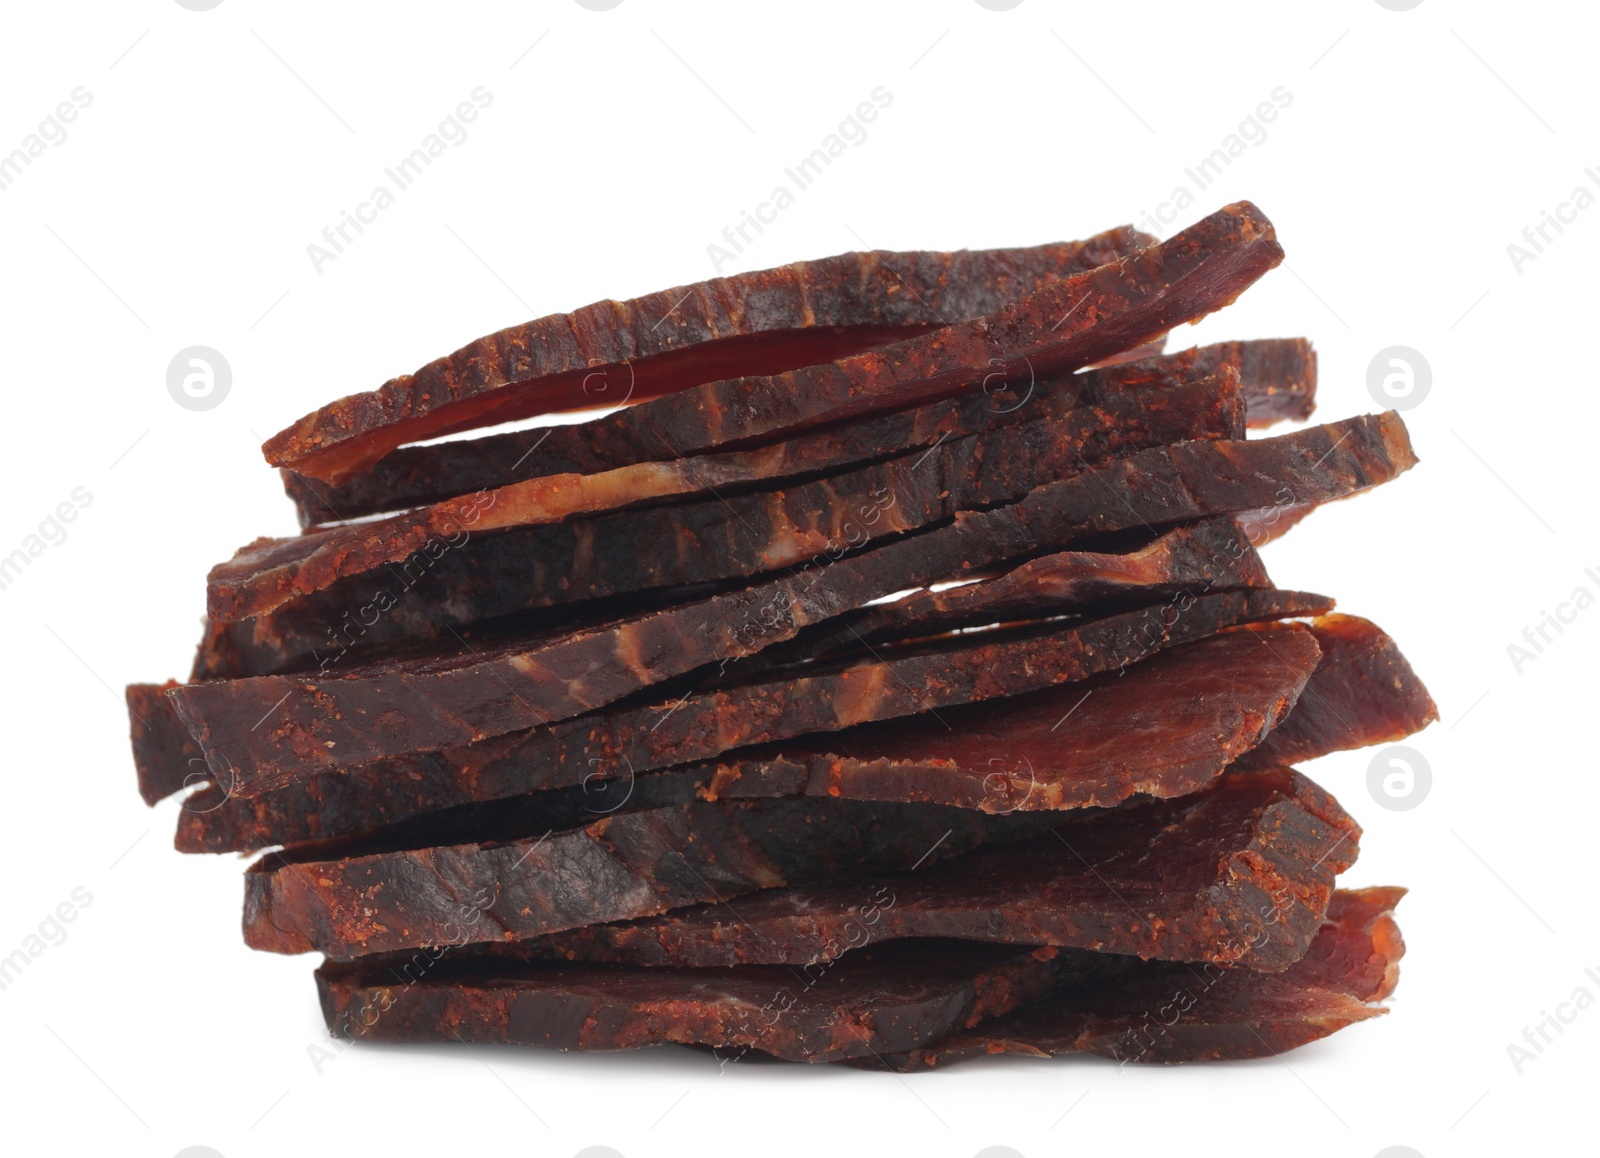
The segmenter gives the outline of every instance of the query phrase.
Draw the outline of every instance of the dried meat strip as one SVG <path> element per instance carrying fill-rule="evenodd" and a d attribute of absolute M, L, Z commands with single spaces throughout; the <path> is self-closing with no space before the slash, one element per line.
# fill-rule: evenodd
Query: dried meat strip
<path fill-rule="evenodd" d="M 1110 391 L 1165 387 L 1231 369 L 1238 372 L 1249 424 L 1258 427 L 1287 416 L 1288 399 L 1295 399 L 1292 417 L 1308 416 L 1315 387 L 1316 359 L 1309 343 L 1300 338 L 1221 343 L 1152 358 L 1145 350 L 1129 364 L 1019 384 L 989 383 L 981 391 L 902 411 L 868 416 L 801 435 L 748 454 L 753 460 L 769 454 L 768 477 L 814 471 L 878 457 L 890 450 L 921 448 L 941 439 L 1041 417 L 1040 410 L 1093 404 Z M 366 470 L 337 483 L 326 483 L 284 471 L 285 487 L 304 527 L 426 505 L 461 495 L 496 489 L 531 477 L 611 470 L 616 464 L 585 445 L 572 443 L 578 435 L 537 428 L 396 450 Z M 737 462 L 738 451 L 715 457 Z"/>
<path fill-rule="evenodd" d="M 707 760 L 734 749 L 1029 692 L 1135 666 L 1162 650 L 1206 637 L 1230 626 L 1326 612 L 1331 604 L 1321 596 L 1273 591 L 1217 593 L 1029 633 L 967 638 L 960 647 L 887 655 L 866 663 L 697 693 L 676 700 L 615 708 L 590 716 L 441 752 L 410 754 L 315 775 L 302 783 L 246 797 L 214 785 L 203 790 L 180 820 L 177 846 L 184 851 L 225 851 L 359 833 L 435 811 L 559 788 L 628 778 L 639 773 Z"/>
<path fill-rule="evenodd" d="M 129 713 L 132 749 L 140 794 L 147 804 L 154 805 L 164 798 L 207 779 L 207 769 L 200 750 L 165 693 L 178 685 L 175 680 L 163 684 L 130 684 L 125 691 L 125 702 Z"/>
<path fill-rule="evenodd" d="M 1324 656 L 1289 716 L 1245 760 L 1256 765 L 1299 763 L 1332 752 L 1397 741 L 1424 728 L 1438 719 L 1438 711 L 1428 692 L 1392 638 L 1368 620 L 1348 615 L 1327 615 L 1314 620 L 1309 626 Z"/>
<path fill-rule="evenodd" d="M 603 301 L 568 314 L 545 317 L 492 334 L 370 392 L 345 397 L 303 418 L 266 442 L 267 460 L 327 480 L 360 468 L 406 442 L 539 414 L 620 404 L 730 375 L 764 374 L 822 362 L 994 311 L 1046 285 L 1126 256 L 1155 240 L 1124 226 L 1083 241 L 1016 249 L 952 252 L 854 253 L 684 286 L 624 302 Z"/>
<path fill-rule="evenodd" d="M 1222 373 L 1172 389 L 1117 393 L 1099 405 L 1043 414 L 1036 420 L 939 441 L 929 449 L 751 498 L 781 511 L 781 542 L 729 557 L 725 565 L 732 574 L 747 574 L 802 560 L 839 536 L 840 528 L 818 512 L 883 509 L 885 532 L 905 531 L 970 507 L 1012 500 L 1053 479 L 1079 473 L 1092 463 L 1169 442 L 1243 436 L 1244 415 L 1235 372 L 1226 366 Z M 320 591 L 349 576 L 428 554 L 431 543 L 457 547 L 473 535 L 553 523 L 668 495 L 706 492 L 792 473 L 795 463 L 838 460 L 833 452 L 814 454 L 793 444 L 766 450 L 630 465 L 597 474 L 543 477 L 369 522 L 314 529 L 293 537 L 257 539 L 208 575 L 208 615 L 216 623 L 269 613 L 292 598 Z M 674 507 L 658 512 L 666 542 L 681 538 Z M 846 463 L 899 449 L 889 442 L 870 452 L 844 455 Z M 746 533 L 778 517 L 747 525 Z"/>
<path fill-rule="evenodd" d="M 774 964 L 817 965 L 858 947 L 904 938 L 936 937 L 1076 948 L 1157 959 L 1246 965 L 1255 969 L 1282 970 L 1303 958 L 1324 916 L 1337 876 L 1356 860 L 1359 829 L 1332 797 L 1296 771 L 1230 772 L 1199 792 L 1177 799 L 1065 816 L 1051 832 L 1022 843 L 976 851 L 908 873 L 860 876 L 847 882 L 761 892 L 729 905 L 707 905 L 627 922 L 591 925 L 522 942 L 475 945 L 461 951 L 484 959 L 612 962 L 674 968 Z"/>
<path fill-rule="evenodd" d="M 1406 890 L 1381 887 L 1335 892 L 1324 921 L 1304 958 L 1279 974 L 1244 969 L 1124 960 L 1121 969 L 1107 970 L 1105 962 L 1062 962 L 1084 969 L 1077 977 L 1067 967 L 1055 994 L 936 1045 L 892 1057 L 880 1051 L 871 1063 L 903 1071 L 933 1068 L 976 1056 L 1010 1053 L 1041 1058 L 1073 1053 L 1094 1053 L 1123 1063 L 1231 1060 L 1272 1057 L 1388 1011 L 1381 1003 L 1393 993 L 1405 947 L 1392 913 Z"/>
<path fill-rule="evenodd" d="M 1056 985 L 1062 968 L 1053 949 L 1021 951 L 971 943 L 905 943 L 867 950 L 843 959 L 814 984 L 784 968 L 674 970 L 550 964 L 486 966 L 447 955 L 420 954 L 407 965 L 327 962 L 315 972 L 322 1008 L 329 1031 L 340 1039 L 399 1042 L 453 1041 L 514 1043 L 566 1050 L 609 1051 L 672 1043 L 701 1045 L 743 1053 L 751 1049 L 796 1062 L 828 1062 L 914 1049 L 1038 999 Z"/>
<path fill-rule="evenodd" d="M 319 950 L 335 958 L 470 941 L 521 939 L 596 922 L 652 915 L 688 905 L 715 902 L 768 888 L 817 882 L 867 870 L 904 870 L 997 840 L 1012 840 L 1041 831 L 1040 817 L 986 815 L 973 810 L 771 795 L 719 802 L 697 800 L 698 777 L 671 772 L 635 787 L 659 806 L 612 813 L 581 827 L 540 831 L 542 816 L 525 817 L 500 810 L 493 816 L 449 818 L 384 841 L 344 843 L 268 853 L 246 873 L 244 938 L 251 947 L 285 954 Z M 462 826 L 477 839 L 412 847 L 388 847 L 461 835 Z"/>
<path fill-rule="evenodd" d="M 1089 535 L 1157 523 L 1174 523 L 1263 506 L 1264 493 L 1291 493 L 1316 502 L 1390 480 L 1415 463 L 1400 416 L 1388 411 L 1268 439 L 1187 443 L 1148 450 L 1033 491 L 1018 504 L 960 515 L 949 525 L 902 538 L 802 573 L 619 622 L 609 628 L 543 636 L 439 657 L 365 666 L 335 676 L 283 675 L 190 684 L 168 692 L 215 773 L 230 775 L 247 796 L 307 776 L 319 768 L 353 764 L 406 752 L 443 748 L 572 717 L 708 663 L 734 660 L 888 594 L 1056 547 Z"/>

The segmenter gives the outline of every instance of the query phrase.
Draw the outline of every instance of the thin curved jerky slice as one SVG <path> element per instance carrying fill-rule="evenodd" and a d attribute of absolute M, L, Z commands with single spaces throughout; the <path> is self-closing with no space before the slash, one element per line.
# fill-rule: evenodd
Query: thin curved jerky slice
<path fill-rule="evenodd" d="M 1397 741 L 1423 729 L 1439 717 L 1430 695 L 1394 641 L 1372 622 L 1358 617 L 1338 614 L 1319 617 L 1309 626 L 1324 656 L 1291 713 L 1244 761 L 1256 766 L 1302 762 L 1332 752 Z"/>
<path fill-rule="evenodd" d="M 1055 994 L 937 1045 L 896 1056 L 881 1054 L 873 1062 L 902 1071 L 932 1068 L 975 1056 L 1010 1053 L 1044 1058 L 1069 1053 L 1095 1053 L 1124 1063 L 1235 1060 L 1274 1056 L 1388 1011 L 1380 1003 L 1393 993 L 1405 947 L 1392 911 L 1406 890 L 1382 887 L 1335 892 L 1324 922 L 1304 958 L 1281 973 L 1121 959 L 1121 968 L 1073 959 L 1084 971 L 1076 976 L 1067 968 Z"/>
<path fill-rule="evenodd" d="M 1092 463 L 1152 446 L 1199 438 L 1243 437 L 1243 408 L 1234 371 L 1227 367 L 1219 374 L 1178 388 L 1117 393 L 1097 407 L 1072 408 L 1031 421 L 940 442 L 926 450 L 763 495 L 787 516 L 785 537 L 756 556 L 747 551 L 727 561 L 732 574 L 770 570 L 785 563 L 784 549 L 796 563 L 837 537 L 840 528 L 818 512 L 885 508 L 881 495 L 904 499 L 886 530 L 904 531 L 973 506 L 1017 499 L 1036 486 L 1085 470 Z M 787 464 L 818 457 L 792 443 L 767 449 L 630 465 L 593 475 L 560 475 L 534 479 L 373 521 L 318 528 L 289 538 L 260 538 L 211 570 L 207 580 L 208 612 L 213 621 L 225 622 L 269 612 L 291 599 L 325 589 L 342 578 L 403 562 L 438 542 L 453 546 L 471 535 L 566 520 L 668 495 L 711 491 L 793 472 Z M 664 535 L 675 537 L 682 531 L 671 524 L 676 508 L 666 508 Z M 893 443 L 876 447 L 866 458 L 899 450 Z M 795 441 L 838 440 L 827 434 Z"/>
<path fill-rule="evenodd" d="M 180 820 L 177 846 L 184 851 L 227 851 L 366 831 L 438 810 L 607 780 L 709 759 L 733 749 L 1023 693 L 1133 666 L 1165 648 L 1197 640 L 1234 625 L 1325 612 L 1331 605 L 1324 597 L 1277 590 L 1217 594 L 1029 632 L 966 637 L 960 647 L 891 653 L 873 661 L 687 695 L 673 702 L 617 706 L 602 713 L 446 751 L 410 754 L 313 776 L 304 783 L 246 798 L 212 785 L 196 796 Z"/>
<path fill-rule="evenodd" d="M 1136 550 L 1124 552 L 1066 551 L 1040 557 L 993 578 L 941 590 L 923 590 L 891 603 L 874 606 L 851 620 L 848 630 L 867 640 L 896 637 L 918 630 L 925 633 L 986 622 L 1016 621 L 1061 614 L 1084 604 L 1120 597 L 1272 586 L 1262 561 L 1231 518 L 1223 516 L 1167 531 Z"/>
<path fill-rule="evenodd" d="M 553 428 L 551 439 L 592 445 L 612 466 L 705 451 L 874 411 L 900 409 L 1006 377 L 1076 370 L 1143 343 L 1226 305 L 1283 258 L 1270 222 L 1251 203 L 1241 202 L 1223 208 L 1170 239 L 1109 264 L 1050 284 L 992 313 L 859 354 L 780 373 L 729 378 L 667 393 L 577 427 Z M 321 478 L 336 479 L 419 435 L 386 426 L 387 442 L 361 460 L 351 461 L 347 447 L 308 458 L 291 458 L 305 431 L 291 429 L 267 447 L 269 461 Z M 517 415 L 497 412 L 489 421 L 502 421 Z"/>
<path fill-rule="evenodd" d="M 818 977 L 799 977 L 783 968 L 668 970 L 553 964 L 483 963 L 421 954 L 407 967 L 365 962 L 323 964 L 315 973 L 323 1012 L 330 1033 L 344 1040 L 497 1042 L 586 1051 L 609 1051 L 672 1043 L 695 1044 L 744 1052 L 751 1049 L 795 1062 L 828 1062 L 916 1048 L 1035 1000 L 1055 986 L 1060 973 L 1057 952 L 1047 948 L 1024 952 L 971 943 L 890 945 L 850 955 Z"/>
<path fill-rule="evenodd" d="M 694 800 L 696 777 L 668 774 L 641 790 L 692 800 L 608 815 L 582 827 L 505 838 L 494 828 L 511 824 L 512 818 L 487 817 L 482 825 L 465 823 L 485 836 L 470 843 L 389 848 L 390 840 L 338 844 L 269 853 L 246 873 L 244 939 L 253 948 L 285 953 L 318 950 L 336 957 L 471 941 L 520 939 L 600 921 L 646 916 L 691 904 L 716 902 L 758 890 L 827 880 L 857 871 L 905 869 L 995 840 L 1016 839 L 1041 830 L 1040 818 L 990 816 L 970 810 L 796 796 L 712 802 Z M 392 843 L 412 844 L 414 832 Z M 449 819 L 438 832 L 453 833 Z"/>
<path fill-rule="evenodd" d="M 345 397 L 314 412 L 268 440 L 262 450 L 272 465 L 289 466 L 320 479 L 333 479 L 372 463 L 403 443 L 544 413 L 612 405 L 735 374 L 763 374 L 821 362 L 997 310 L 1046 284 L 1124 257 L 1155 240 L 1124 226 L 1083 241 L 1016 249 L 953 252 L 853 253 L 683 286 L 623 302 L 603 301 L 570 313 L 545 317 L 492 334 L 370 392 Z"/>
<path fill-rule="evenodd" d="M 168 796 L 206 779 L 207 769 L 200 750 L 165 693 L 179 684 L 170 680 L 163 684 L 129 684 L 125 690 L 125 701 L 130 719 L 131 743 L 140 794 L 147 804 L 154 805 Z"/>
<path fill-rule="evenodd" d="M 854 799 L 939 803 L 1000 813 L 1110 806 L 1137 794 L 1171 798 L 1201 789 L 1289 715 L 1318 664 L 1318 646 L 1306 628 L 1294 624 L 1235 629 L 1164 652 L 1123 670 L 1030 694 L 940 710 L 938 719 L 915 716 L 814 737 L 718 761 L 713 793 L 728 793 L 746 777 L 761 776 L 774 764 L 797 778 L 796 791 Z"/>
<path fill-rule="evenodd" d="M 814 965 L 834 960 L 854 947 L 904 938 L 936 937 L 1077 948 L 1157 959 L 1244 965 L 1278 971 L 1303 958 L 1328 906 L 1335 878 L 1355 861 L 1360 830 L 1329 795 L 1293 769 L 1229 773 L 1201 791 L 1177 800 L 1143 803 L 1064 818 L 1051 833 L 1017 844 L 975 851 L 918 871 L 755 894 L 733 906 L 709 905 L 618 924 L 597 924 L 524 942 L 480 945 L 462 952 L 492 959 L 561 959 L 681 968 L 754 964 Z"/>
<path fill-rule="evenodd" d="M 1258 510 L 1240 513 L 1237 517 L 1241 528 L 1254 546 L 1260 547 L 1282 536 L 1321 505 L 1317 503 L 1298 503 L 1300 504 L 1276 505 Z"/>
<path fill-rule="evenodd" d="M 1268 439 L 1189 443 L 1152 449 L 1037 489 L 1015 505 L 959 515 L 952 523 L 783 578 L 620 622 L 611 627 L 509 642 L 490 649 L 356 668 L 335 677 L 284 675 L 192 684 L 169 692 L 215 774 L 230 773 L 246 795 L 308 776 L 319 767 L 354 764 L 403 752 L 447 747 L 574 716 L 705 664 L 736 659 L 888 594 L 1060 546 L 1091 534 L 1260 508 L 1264 491 L 1289 491 L 1313 502 L 1385 482 L 1415 463 L 1401 418 L 1388 411 Z"/>
<path fill-rule="evenodd" d="M 1304 398 L 1307 412 L 1315 380 L 1315 355 L 1303 339 L 1228 342 L 1164 355 L 1143 348 L 1111 367 L 1032 381 L 1013 388 L 1006 383 L 985 383 L 985 390 L 902 411 L 866 416 L 781 442 L 784 458 L 768 469 L 796 473 L 874 458 L 893 448 L 916 449 L 938 440 L 1037 417 L 1040 406 L 1065 407 L 1090 404 L 1112 390 L 1160 388 L 1231 369 L 1237 370 L 1251 425 L 1263 425 L 1279 416 L 1283 397 Z M 304 527 L 430 504 L 455 496 L 499 488 L 529 477 L 611 470 L 616 464 L 582 445 L 552 446 L 550 428 L 535 428 L 396 450 L 366 470 L 337 483 L 326 483 L 284 471 L 285 488 Z"/>

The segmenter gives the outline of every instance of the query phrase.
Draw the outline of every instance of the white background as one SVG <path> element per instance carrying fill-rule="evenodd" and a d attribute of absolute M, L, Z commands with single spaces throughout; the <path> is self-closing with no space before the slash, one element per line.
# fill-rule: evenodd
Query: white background
<path fill-rule="evenodd" d="M 962 0 L 890 5 L 625 2 L 605 13 L 562 0 L 444 4 L 231 0 L 199 14 L 168 0 L 6 5 L 0 37 L 0 151 L 10 151 L 81 84 L 94 100 L 0 198 L 0 297 L 6 424 L 0 554 L 9 553 L 79 486 L 93 501 L 0 597 L 7 752 L 0 956 L 18 947 L 79 886 L 93 899 L 0 998 L 7 1152 L 170 1156 L 198 1144 L 227 1155 L 467 1151 L 568 1155 L 602 1143 L 624 1154 L 906 1152 L 962 1157 L 1002 1144 L 1028 1156 L 1068 1151 L 1370 1155 L 1402 1143 L 1427 1156 L 1588 1150 L 1570 1131 L 1591 1121 L 1600 1009 L 1588 1009 L 1518 1074 L 1506 1047 L 1581 986 L 1600 998 L 1593 884 L 1597 608 L 1588 608 L 1519 674 L 1506 648 L 1581 585 L 1600 595 L 1594 504 L 1595 376 L 1590 352 L 1600 208 L 1586 210 L 1519 272 L 1506 249 L 1599 166 L 1589 5 L 1424 2 L 1403 13 L 1363 0 L 1286 5 L 1024 3 L 1002 13 Z M 1433 368 L 1432 393 L 1407 415 L 1423 465 L 1390 487 L 1319 513 L 1266 553 L 1278 584 L 1327 592 L 1395 634 L 1435 693 L 1444 720 L 1411 742 L 1433 768 L 1432 793 L 1412 811 L 1385 809 L 1367 791 L 1368 752 L 1325 759 L 1312 770 L 1367 827 L 1353 882 L 1410 885 L 1400 913 L 1409 948 L 1391 1015 L 1275 1061 L 1172 1069 L 993 1059 L 913 1078 L 791 1066 L 718 1066 L 688 1050 L 582 1057 L 507 1048 L 351 1048 L 317 1068 L 308 1047 L 325 1041 L 307 959 L 249 953 L 239 939 L 240 862 L 173 853 L 174 802 L 147 811 L 135 792 L 120 687 L 187 671 L 208 567 L 254 536 L 292 532 L 292 513 L 257 444 L 301 413 L 525 318 L 712 276 L 707 247 L 880 85 L 894 103 L 725 273 L 851 250 L 1033 244 L 1135 220 L 1186 185 L 1197 203 L 1164 234 L 1239 196 L 1254 199 L 1277 223 L 1288 262 L 1192 339 L 1308 334 L 1322 353 L 1321 418 L 1373 410 L 1366 366 L 1387 345 L 1414 346 Z M 320 274 L 305 249 L 479 85 L 494 96 L 469 133 Z M 167 362 L 193 343 L 223 351 L 235 378 L 223 405 L 195 414 L 167 395 Z M 1213 186 L 1198 193 L 1185 175 L 1281 85 L 1293 101 Z"/>

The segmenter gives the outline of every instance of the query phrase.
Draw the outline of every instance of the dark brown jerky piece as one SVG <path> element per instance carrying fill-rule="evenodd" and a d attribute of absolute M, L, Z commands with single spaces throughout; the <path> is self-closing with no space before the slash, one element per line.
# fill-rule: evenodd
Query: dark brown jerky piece
<path fill-rule="evenodd" d="M 687 905 L 716 902 L 762 889 L 817 882 L 861 871 L 906 869 L 996 840 L 1015 839 L 1040 831 L 1040 818 L 988 816 L 971 810 L 768 795 L 780 789 L 761 789 L 762 798 L 712 802 L 695 799 L 698 777 L 671 772 L 639 788 L 661 799 L 688 798 L 690 802 L 613 813 L 582 827 L 531 833 L 509 840 L 494 828 L 513 822 L 487 817 L 485 840 L 388 849 L 389 843 L 413 844 L 415 833 L 392 841 L 312 847 L 268 854 L 246 873 L 245 941 L 254 948 L 289 954 L 317 950 L 339 958 L 430 945 L 521 939 L 595 922 L 652 915 Z"/>
<path fill-rule="evenodd" d="M 1270 439 L 1187 443 L 1148 450 L 1036 490 L 1017 504 L 958 516 L 953 522 L 802 573 L 627 620 L 610 627 L 511 642 L 470 652 L 352 669 L 338 676 L 270 676 L 187 685 L 169 692 L 216 774 L 230 774 L 247 796 L 312 774 L 316 769 L 463 743 L 571 717 L 710 662 L 730 661 L 795 635 L 802 629 L 889 594 L 1059 546 L 1088 535 L 1156 523 L 1174 523 L 1263 506 L 1263 494 L 1288 492 L 1315 502 L 1387 481 L 1415 463 L 1400 416 L 1390 412 L 1317 427 Z"/>
<path fill-rule="evenodd" d="M 542 413 L 620 404 L 730 375 L 770 373 L 832 359 L 996 310 L 1047 284 L 1128 255 L 1154 239 L 1124 226 L 1081 241 L 1026 248 L 946 253 L 856 253 L 683 286 L 624 302 L 607 301 L 499 331 L 377 389 L 329 404 L 270 439 L 263 448 L 268 461 L 328 480 L 370 464 L 403 443 Z"/>
<path fill-rule="evenodd" d="M 927 590 L 869 609 L 850 620 L 846 629 L 865 641 L 935 631 L 988 622 L 1018 621 L 1062 614 L 1086 604 L 1120 597 L 1272 586 L 1263 563 L 1231 517 L 1219 517 L 1168 531 L 1135 550 L 1123 552 L 1069 551 L 1043 556 L 996 577 L 937 591 Z"/>
<path fill-rule="evenodd" d="M 1126 1063 L 1248 1059 L 1274 1056 L 1387 1012 L 1380 1003 L 1394 991 L 1404 944 L 1392 912 L 1405 889 L 1381 887 L 1335 892 L 1325 920 L 1304 958 L 1283 972 L 1112 959 L 1100 963 L 1071 959 L 1081 974 L 1065 968 L 1057 993 L 970 1032 L 959 1032 L 943 1043 L 897 1056 L 879 1055 L 873 1063 L 902 1071 L 932 1068 L 975 1056 L 1008 1053 L 1039 1057 L 1088 1052 Z"/>
<path fill-rule="evenodd" d="M 913 449 L 978 430 L 1039 417 L 1039 408 L 1091 404 L 1113 389 L 1160 388 L 1231 369 L 1238 371 L 1250 425 L 1265 425 L 1283 416 L 1285 398 L 1301 399 L 1308 414 L 1317 365 L 1309 343 L 1300 338 L 1223 343 L 1155 357 L 1145 349 L 1110 368 L 1019 383 L 986 383 L 982 391 L 902 411 L 868 416 L 784 441 L 765 450 L 784 457 L 769 467 L 771 478 L 878 457 L 892 448 Z M 284 471 L 285 486 L 304 526 L 426 505 L 456 496 L 499 488 L 529 477 L 610 470 L 615 464 L 585 448 L 552 446 L 548 427 L 398 449 L 368 469 L 332 485 Z"/>
<path fill-rule="evenodd" d="M 124 692 L 130 719 L 131 742 L 140 793 L 146 803 L 152 805 L 184 788 L 207 779 L 207 769 L 200 750 L 165 693 L 178 685 L 175 680 L 163 684 L 130 684 Z"/>
<path fill-rule="evenodd" d="M 1320 506 L 1314 503 L 1291 504 L 1277 505 L 1254 511 L 1243 512 L 1237 516 L 1241 528 L 1254 546 L 1260 547 L 1280 537 Z"/>
<path fill-rule="evenodd" d="M 605 780 L 709 759 L 736 748 L 1033 691 L 1132 666 L 1166 648 L 1203 638 L 1228 626 L 1326 612 L 1330 602 L 1321 596 L 1273 591 L 1219 593 L 1040 631 L 967 636 L 956 648 L 891 652 L 874 661 L 688 695 L 667 703 L 618 707 L 590 716 L 441 752 L 411 754 L 313 776 L 306 782 L 247 799 L 208 787 L 181 819 L 177 845 L 184 851 L 247 850 L 280 843 L 360 833 L 436 810 Z"/>
<path fill-rule="evenodd" d="M 1430 695 L 1392 639 L 1371 621 L 1348 615 L 1328 615 L 1309 625 L 1324 656 L 1292 712 L 1244 761 L 1254 765 L 1298 763 L 1332 752 L 1397 741 L 1422 729 L 1439 718 Z"/>
<path fill-rule="evenodd" d="M 764 892 L 730 905 L 710 905 L 623 923 L 587 926 L 521 943 L 499 943 L 462 950 L 496 959 L 558 959 L 678 967 L 824 963 L 865 944 L 904 938 L 939 937 L 1075 948 L 1169 960 L 1246 964 L 1254 969 L 1281 970 L 1303 957 L 1325 913 L 1336 876 L 1356 860 L 1359 829 L 1331 797 L 1298 772 L 1278 770 L 1230 773 L 1184 799 L 1137 804 L 1064 818 L 1050 833 L 1023 843 L 973 852 L 911 873 L 862 877 L 848 882 Z"/>
<path fill-rule="evenodd" d="M 904 531 L 970 507 L 1017 499 L 1036 486 L 1086 470 L 1091 463 L 1172 441 L 1243 436 L 1244 416 L 1235 373 L 1226 367 L 1221 374 L 1177 388 L 1117 393 L 1098 406 L 1069 409 L 1031 421 L 942 441 L 926 450 L 750 498 L 781 513 L 782 533 L 726 561 L 730 575 L 770 570 L 808 557 L 839 537 L 838 512 L 886 512 L 882 533 Z M 597 474 L 543 477 L 369 522 L 315 529 L 294 537 L 258 539 L 208 575 L 208 612 L 213 621 L 225 622 L 272 611 L 290 599 L 323 590 L 343 578 L 426 553 L 430 542 L 459 547 L 470 535 L 548 523 L 676 493 L 712 491 L 794 472 L 788 464 L 837 458 L 790 446 L 633 465 Z M 665 542 L 680 540 L 684 529 L 674 524 L 675 508 L 665 510 Z M 892 443 L 846 457 L 847 462 L 900 449 Z M 757 514 L 745 534 L 779 517 Z"/>
<path fill-rule="evenodd" d="M 795 791 L 855 799 L 940 803 L 1000 813 L 1110 806 L 1139 793 L 1168 798 L 1199 790 L 1288 716 L 1318 664 L 1319 651 L 1310 633 L 1298 624 L 1235 629 L 1169 650 L 1120 671 L 1026 695 L 939 710 L 938 717 L 914 716 L 813 737 L 717 761 L 712 793 L 731 793 L 744 778 L 764 776 L 775 765 L 796 779 Z"/>
<path fill-rule="evenodd" d="M 323 1011 L 330 1033 L 344 1040 L 498 1042 L 587 1051 L 609 1051 L 670 1043 L 696 1044 L 743 1053 L 752 1049 L 795 1062 L 827 1062 L 913 1049 L 1037 999 L 1055 985 L 1061 969 L 1056 951 L 1047 948 L 1024 952 L 968 943 L 904 943 L 853 953 L 813 979 L 782 968 L 671 970 L 572 965 L 465 962 L 451 955 L 419 953 L 406 965 L 327 962 L 315 972 Z"/>

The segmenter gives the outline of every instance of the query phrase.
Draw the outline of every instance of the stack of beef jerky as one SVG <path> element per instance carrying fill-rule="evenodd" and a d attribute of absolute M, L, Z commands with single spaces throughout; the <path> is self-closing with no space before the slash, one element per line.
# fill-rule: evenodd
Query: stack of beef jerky
<path fill-rule="evenodd" d="M 1392 479 L 1416 461 L 1393 412 L 1247 440 L 1245 428 L 1310 414 L 1316 361 L 1305 340 L 1244 341 L 1162 354 L 1167 332 L 1227 304 L 1282 258 L 1269 221 L 1241 202 L 1160 243 L 1124 227 L 1077 243 L 985 252 L 855 254 L 598 305 L 498 332 L 410 375 L 320 409 L 266 443 L 306 528 L 298 537 L 256 540 L 209 574 L 207 625 L 190 681 L 128 689 L 140 788 L 150 803 L 185 789 L 178 849 L 261 854 L 245 873 L 244 937 L 256 949 L 327 956 L 316 976 L 329 1029 L 349 1038 L 518 1042 L 597 1051 L 675 1041 L 791 1059 L 917 1068 L 980 1053 L 1093 1051 L 1127 1061 L 1252 1057 L 1296 1046 L 1383 1011 L 1403 948 L 1391 912 L 1402 890 L 1335 888 L 1358 851 L 1357 823 L 1292 763 L 1409 734 L 1435 718 L 1434 705 L 1387 634 L 1317 595 L 1274 588 L 1255 548 L 1317 506 Z M 537 415 L 604 408 L 587 422 L 529 427 Z M 516 422 L 521 427 L 452 441 L 439 436 Z"/>

